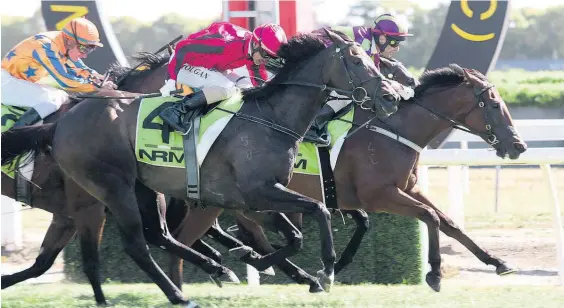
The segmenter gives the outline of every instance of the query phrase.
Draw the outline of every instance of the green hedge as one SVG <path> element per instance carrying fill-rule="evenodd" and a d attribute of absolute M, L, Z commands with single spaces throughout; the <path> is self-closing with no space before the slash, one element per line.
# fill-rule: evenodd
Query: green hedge
<path fill-rule="evenodd" d="M 530 107 L 564 107 L 564 71 L 537 71 L 533 72 L 517 69 L 502 71 L 493 71 L 488 74 L 488 78 L 497 88 L 505 102 L 509 105 L 515 107 L 527 106 Z M 411 72 L 418 76 L 422 73 L 422 69 L 409 68 Z"/>
<path fill-rule="evenodd" d="M 419 223 L 414 219 L 383 213 L 371 215 L 371 225 L 353 263 L 336 277 L 336 281 L 347 284 L 352 283 L 417 284 L 422 282 L 422 265 L 426 257 L 422 257 L 420 251 Z M 102 280 L 108 280 L 132 283 L 149 282 L 148 278 L 123 251 L 115 222 L 110 215 L 107 220 L 100 249 Z M 313 275 L 321 268 L 319 235 L 317 226 L 310 218 L 304 217 L 304 249 L 291 260 Z M 78 241 L 73 239 L 64 252 L 64 271 L 67 278 L 73 281 L 87 282 L 82 270 L 80 252 Z M 337 255 L 343 250 L 354 230 L 354 221 L 345 217 L 346 226 L 340 217 L 334 215 L 332 223 L 334 231 L 334 239 Z M 206 239 L 210 243 L 224 255 L 223 263 L 234 271 L 242 281 L 246 279 L 246 265 L 233 258 L 223 246 Z M 184 269 L 184 282 L 209 282 L 208 277 L 204 272 L 185 262 Z M 151 247 L 151 253 L 164 271 L 168 271 L 168 255 L 159 249 Z M 277 284 L 294 283 L 280 271 L 275 268 L 277 275 L 260 280 L 262 284 L 272 283 Z M 220 219 L 221 225 L 225 228 L 235 223 L 232 216 L 225 214 Z M 283 243 L 277 234 L 270 233 L 267 235 L 277 243 Z"/>

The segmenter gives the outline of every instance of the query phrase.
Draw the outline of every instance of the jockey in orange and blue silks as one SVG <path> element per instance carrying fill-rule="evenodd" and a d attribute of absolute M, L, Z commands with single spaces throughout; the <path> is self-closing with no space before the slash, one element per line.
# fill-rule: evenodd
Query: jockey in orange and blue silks
<path fill-rule="evenodd" d="M 86 58 L 89 53 L 102 46 L 96 26 L 85 18 L 77 18 L 72 20 L 60 31 L 52 31 L 37 34 L 24 40 L 11 49 L 2 60 L 2 88 L 1 100 L 2 104 L 24 107 L 30 107 L 14 125 L 14 127 L 34 124 L 60 108 L 62 104 L 68 102 L 68 94 L 64 91 L 83 92 L 92 92 L 98 89 L 97 85 L 104 77 L 84 64 L 81 59 Z M 114 90 L 116 86 L 110 80 L 100 86 Z"/>

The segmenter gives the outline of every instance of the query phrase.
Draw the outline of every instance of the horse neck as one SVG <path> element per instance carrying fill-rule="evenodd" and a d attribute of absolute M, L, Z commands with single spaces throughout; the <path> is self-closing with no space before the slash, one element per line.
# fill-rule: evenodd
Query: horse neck
<path fill-rule="evenodd" d="M 415 143 L 423 148 L 425 147 L 444 130 L 451 126 L 450 122 L 440 117 L 435 115 L 426 109 L 412 102 L 405 102 L 408 106 L 403 107 L 386 121 L 387 124 L 394 128 L 394 131 L 403 137 Z M 449 111 L 447 107 L 449 103 L 455 103 L 450 101 L 452 92 L 451 90 L 443 91 L 425 95 L 417 100 L 419 104 L 432 110 L 450 117 Z"/>
<path fill-rule="evenodd" d="M 271 96 L 267 101 L 271 108 L 276 123 L 294 131 L 303 137 L 309 128 L 313 120 L 325 102 L 328 95 L 327 91 L 323 91 L 319 88 L 311 86 L 293 85 L 287 85 L 285 89 L 278 93 L 280 94 Z M 316 76 L 307 75 L 307 72 L 321 71 L 320 67 L 314 68 L 307 64 L 302 70 L 295 75 L 300 77 L 293 78 L 287 82 L 300 82 L 323 85 L 321 73 Z M 303 76 L 309 76 L 305 79 Z"/>
<path fill-rule="evenodd" d="M 118 89 L 124 91 L 142 93 L 152 93 L 157 92 L 163 85 L 168 72 L 166 64 L 152 70 L 145 75 L 141 76 L 135 75 L 131 76 L 127 76 L 121 83 Z"/>

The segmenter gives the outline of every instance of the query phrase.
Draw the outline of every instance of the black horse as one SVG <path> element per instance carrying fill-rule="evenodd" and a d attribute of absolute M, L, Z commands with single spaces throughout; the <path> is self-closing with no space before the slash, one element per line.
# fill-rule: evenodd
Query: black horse
<path fill-rule="evenodd" d="M 323 203 L 284 188 L 291 176 L 298 143 L 309 127 L 317 112 L 327 99 L 329 89 L 350 95 L 372 93 L 372 97 L 365 96 L 355 97 L 362 103 L 373 103 L 375 109 L 380 100 L 396 100 L 398 96 L 388 81 L 384 79 L 358 44 L 345 40 L 332 32 L 326 31 L 333 44 L 327 49 L 318 36 L 303 34 L 295 37 L 281 49 L 280 56 L 286 60 L 285 66 L 276 77 L 262 88 L 249 91 L 243 97 L 245 103 L 237 117 L 233 118 L 215 142 L 201 168 L 202 200 L 204 205 L 256 211 L 297 212 L 313 214 L 319 223 L 321 232 L 321 254 L 325 268 L 317 273 L 328 288 L 333 282 L 335 256 L 330 226 L 330 214 Z M 141 215 L 136 194 L 150 198 L 160 191 L 176 198 L 185 198 L 185 172 L 181 169 L 170 170 L 137 162 L 132 146 L 135 142 L 135 130 L 140 102 L 136 100 L 113 100 L 87 99 L 56 123 L 10 130 L 2 134 L 2 165 L 9 164 L 15 157 L 30 152 L 50 152 L 55 161 L 65 173 L 90 194 L 105 204 L 114 214 L 122 232 L 126 251 L 163 291 L 172 303 L 191 305 L 190 301 L 184 299 L 179 289 L 175 287 L 152 259 L 145 243 Z M 266 260 L 272 264 L 296 253 L 301 246 L 301 233 L 288 220 L 282 218 L 278 222 L 282 230 L 294 240 Z M 155 208 L 154 213 L 143 213 L 159 218 L 160 214 Z M 262 119 L 261 125 L 248 119 Z M 120 95 L 119 92 L 107 91 L 108 95 Z"/>

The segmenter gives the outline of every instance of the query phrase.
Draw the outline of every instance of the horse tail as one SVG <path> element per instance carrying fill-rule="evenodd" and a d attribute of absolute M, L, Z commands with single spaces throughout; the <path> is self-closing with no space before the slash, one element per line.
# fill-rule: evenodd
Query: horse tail
<path fill-rule="evenodd" d="M 2 149 L 1 154 L 1 166 L 9 166 L 14 163 L 17 157 L 23 156 L 29 154 L 28 158 L 33 159 L 35 154 L 42 153 L 48 154 L 48 151 L 52 143 L 56 127 L 56 123 L 43 124 L 45 125 L 28 126 L 9 129 L 1 134 L 0 144 Z M 16 164 L 11 166 L 17 167 Z"/>

